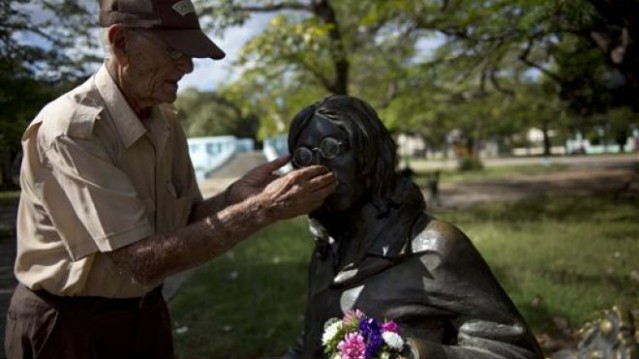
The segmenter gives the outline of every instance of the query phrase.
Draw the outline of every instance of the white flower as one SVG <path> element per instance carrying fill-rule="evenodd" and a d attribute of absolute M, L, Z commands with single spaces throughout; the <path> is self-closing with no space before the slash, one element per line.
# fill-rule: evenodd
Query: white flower
<path fill-rule="evenodd" d="M 335 338 L 335 337 L 342 328 L 342 324 L 343 325 L 341 321 L 336 321 L 325 328 L 325 330 L 322 336 L 322 344 L 325 345 Z"/>
<path fill-rule="evenodd" d="M 401 337 L 401 336 L 396 333 L 392 332 L 384 332 L 383 334 L 382 332 L 382 337 L 385 343 L 391 348 L 398 351 L 401 351 L 404 345 L 404 341 Z"/>

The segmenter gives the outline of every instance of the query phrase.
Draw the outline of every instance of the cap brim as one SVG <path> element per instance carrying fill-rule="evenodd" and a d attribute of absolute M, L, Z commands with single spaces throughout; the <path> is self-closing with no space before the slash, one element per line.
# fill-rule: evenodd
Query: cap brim
<path fill-rule="evenodd" d="M 225 57 L 225 54 L 205 33 L 198 29 L 148 29 L 151 31 L 173 48 L 185 54 L 195 58 L 210 58 L 218 60 Z"/>

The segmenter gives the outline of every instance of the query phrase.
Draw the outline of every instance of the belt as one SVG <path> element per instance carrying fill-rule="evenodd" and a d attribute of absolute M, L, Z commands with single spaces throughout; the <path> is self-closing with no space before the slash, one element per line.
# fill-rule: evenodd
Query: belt
<path fill-rule="evenodd" d="M 61 305 L 94 311 L 107 310 L 132 310 L 152 307 L 161 302 L 163 298 L 161 285 L 153 289 L 141 297 L 125 298 L 111 298 L 95 296 L 58 296 L 50 293 L 44 290 L 38 290 L 32 291 L 20 284 L 19 286 L 33 293 L 42 299 L 56 305 Z"/>

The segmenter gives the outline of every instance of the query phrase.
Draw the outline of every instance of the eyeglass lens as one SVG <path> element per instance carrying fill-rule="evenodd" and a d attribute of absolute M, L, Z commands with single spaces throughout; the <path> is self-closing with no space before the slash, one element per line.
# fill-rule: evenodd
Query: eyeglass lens
<path fill-rule="evenodd" d="M 332 159 L 336 157 L 340 152 L 340 148 L 342 144 L 339 140 L 329 137 L 320 142 L 319 147 L 311 149 L 307 147 L 299 147 L 294 151 L 293 162 L 296 166 L 300 167 L 304 167 L 309 166 L 313 163 L 314 159 L 314 151 L 318 151 L 323 158 L 328 159 Z"/>

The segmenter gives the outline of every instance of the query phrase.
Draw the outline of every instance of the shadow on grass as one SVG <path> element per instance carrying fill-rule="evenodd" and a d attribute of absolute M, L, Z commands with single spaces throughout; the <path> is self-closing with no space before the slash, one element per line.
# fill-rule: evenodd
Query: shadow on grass
<path fill-rule="evenodd" d="M 179 334 L 175 335 L 176 348 L 180 359 L 217 358 L 240 358 L 245 359 L 281 356 L 293 342 L 302 329 L 307 275 L 307 263 L 246 263 L 239 265 L 239 259 L 231 257 L 221 258 L 197 273 L 170 305 L 175 328 Z"/>
<path fill-rule="evenodd" d="M 629 222 L 636 221 L 638 212 L 637 207 L 638 198 L 616 198 L 610 194 L 602 194 L 594 196 L 575 197 L 571 196 L 542 196 L 529 200 L 525 200 L 508 203 L 498 203 L 481 205 L 469 212 L 468 211 L 450 212 L 451 216 L 457 221 L 470 222 L 480 222 L 493 221 L 514 223 L 519 222 L 530 222 L 550 220 L 561 221 L 586 221 L 598 223 L 603 222 Z"/>
<path fill-rule="evenodd" d="M 584 273 L 579 273 L 575 271 L 551 267 L 530 269 L 549 286 L 557 288 L 564 288 L 569 297 L 577 295 L 567 293 L 577 291 L 574 287 L 583 288 L 589 288 L 588 295 L 594 295 L 598 292 L 615 293 L 618 302 L 612 304 L 626 304 L 631 303 L 633 298 L 639 298 L 639 288 L 634 280 L 624 273 L 608 273 L 604 272 Z M 548 307 L 544 301 L 545 292 L 540 292 L 537 297 L 527 301 L 517 300 L 517 306 L 530 325 L 537 332 L 545 332 L 557 337 L 566 336 L 555 324 L 553 318 L 568 318 L 572 317 L 571 313 L 561 310 L 559 306 Z M 509 292 L 520 293 L 527 291 L 520 279 L 512 275 L 512 268 L 501 266 L 492 266 L 492 271 L 502 284 Z M 579 326 L 584 323 L 569 323 L 574 326 Z M 592 314 L 584 313 L 585 318 Z"/>

